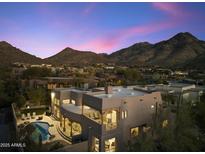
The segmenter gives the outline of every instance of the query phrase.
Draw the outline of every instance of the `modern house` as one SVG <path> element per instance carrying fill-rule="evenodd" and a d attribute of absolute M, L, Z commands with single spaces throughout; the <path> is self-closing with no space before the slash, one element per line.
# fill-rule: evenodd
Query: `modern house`
<path fill-rule="evenodd" d="M 71 141 L 73 144 L 81 142 L 86 141 L 87 145 L 87 151 L 125 151 L 127 150 L 126 146 L 128 142 L 137 137 L 140 133 L 149 131 L 152 124 L 153 119 L 155 115 L 162 103 L 161 96 L 160 92 L 155 91 L 139 90 L 135 86 L 123 87 L 114 87 L 108 86 L 104 88 L 97 88 L 90 91 L 80 91 L 82 90 L 64 88 L 54 89 L 51 94 L 52 106 L 52 112 L 54 117 L 60 121 L 58 128 L 59 133 L 65 138 Z"/>
<path fill-rule="evenodd" d="M 150 91 L 160 91 L 162 95 L 167 95 L 167 94 L 171 96 L 176 99 L 179 99 L 180 96 L 184 101 L 191 101 L 193 103 L 199 101 L 200 97 L 203 93 L 204 92 L 204 88 L 201 86 L 196 86 L 195 84 L 191 84 L 179 83 L 170 82 L 170 83 L 166 85 L 164 84 L 155 84 L 149 85 L 142 87 L 137 86 L 139 87 L 137 88 Z"/>
<path fill-rule="evenodd" d="M 79 77 L 80 78 L 74 77 L 41 77 L 43 78 L 33 79 L 27 79 L 21 80 L 21 86 L 23 87 L 36 88 L 43 87 L 49 89 L 47 90 L 51 90 L 57 88 L 67 88 L 73 86 L 83 89 L 87 89 L 98 86 L 97 85 L 98 82 L 99 81 L 94 78 L 83 79 Z"/>

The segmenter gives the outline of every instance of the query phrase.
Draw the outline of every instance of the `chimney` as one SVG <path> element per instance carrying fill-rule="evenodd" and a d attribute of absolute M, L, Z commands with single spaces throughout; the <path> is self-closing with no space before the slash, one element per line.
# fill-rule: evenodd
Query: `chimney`
<path fill-rule="evenodd" d="M 112 86 L 107 86 L 109 85 L 105 86 L 105 93 L 107 94 L 111 94 L 112 92 Z"/>

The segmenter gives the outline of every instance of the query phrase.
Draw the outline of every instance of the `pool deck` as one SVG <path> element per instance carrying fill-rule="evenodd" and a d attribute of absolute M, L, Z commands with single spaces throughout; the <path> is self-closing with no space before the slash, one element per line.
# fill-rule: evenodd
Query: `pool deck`
<path fill-rule="evenodd" d="M 58 140 L 62 140 L 68 143 L 68 144 L 72 144 L 70 142 L 65 139 L 58 133 L 57 128 L 58 127 L 60 122 L 56 120 L 52 117 L 44 115 L 38 115 L 37 117 L 36 115 L 34 119 L 32 119 L 32 118 L 24 120 L 18 119 L 17 124 L 17 125 L 24 124 L 25 122 L 29 123 L 28 122 L 30 123 L 35 122 L 45 122 L 49 124 L 50 126 L 53 125 L 52 127 L 49 127 L 49 130 L 48 128 L 50 135 L 54 135 L 55 137 L 49 140 L 43 142 L 43 144 L 44 144 Z M 39 116 L 41 116 L 44 118 L 41 120 L 37 120 Z"/>

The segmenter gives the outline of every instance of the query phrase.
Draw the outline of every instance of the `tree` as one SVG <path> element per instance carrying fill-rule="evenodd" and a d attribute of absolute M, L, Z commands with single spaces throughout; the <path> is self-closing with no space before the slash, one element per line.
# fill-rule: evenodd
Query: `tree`
<path fill-rule="evenodd" d="M 135 84 L 138 80 L 142 80 L 140 79 L 142 78 L 140 73 L 137 69 L 133 68 L 129 68 L 123 69 L 124 68 L 120 68 L 116 70 L 116 75 L 122 78 L 122 80 L 125 84 L 129 83 L 131 84 Z"/>
<path fill-rule="evenodd" d="M 0 103 L 1 101 L 0 106 L 1 107 L 10 105 L 11 101 L 11 99 L 6 92 L 6 82 L 2 80 L 0 80 Z"/>
<path fill-rule="evenodd" d="M 156 148 L 154 139 L 150 136 L 143 136 L 141 133 L 137 138 L 134 143 L 129 142 L 128 144 L 128 148 L 130 152 L 152 152 L 157 151 Z"/>
<path fill-rule="evenodd" d="M 45 68 L 32 67 L 30 68 L 29 68 L 23 72 L 23 77 L 26 78 L 35 78 L 42 77 L 51 76 L 52 74 L 51 69 Z"/>
<path fill-rule="evenodd" d="M 23 104 L 24 106 L 26 102 L 26 98 L 22 95 L 16 94 L 15 99 L 15 101 L 17 105 L 19 108 L 23 106 Z"/>
<path fill-rule="evenodd" d="M 134 144 L 130 144 L 131 150 L 142 151 L 147 151 L 151 149 L 154 151 L 166 151 L 164 152 L 173 151 L 202 151 L 204 148 L 204 135 L 200 132 L 198 127 L 195 124 L 195 120 L 192 113 L 192 107 L 191 103 L 188 102 L 184 103 L 175 103 L 178 104 L 177 112 L 175 113 L 171 112 L 172 110 L 172 106 L 168 104 L 167 108 L 162 110 L 153 120 L 152 132 L 153 132 L 151 136 L 148 135 L 144 136 L 146 138 L 137 138 Z M 168 119 L 169 123 L 166 127 L 162 127 L 162 123 L 164 119 Z M 150 143 L 152 147 L 147 147 L 142 145 L 149 143 Z"/>
<path fill-rule="evenodd" d="M 47 98 L 46 90 L 42 88 L 37 88 L 39 89 L 32 89 L 27 92 L 28 97 L 30 102 L 37 105 L 41 105 L 46 103 L 46 96 Z"/>
<path fill-rule="evenodd" d="M 200 101 L 195 104 L 195 107 L 194 105 L 192 110 L 193 114 L 194 119 L 195 117 L 196 124 L 200 129 L 200 130 L 204 135 L 205 133 L 205 94 L 203 94 L 200 99 Z"/>

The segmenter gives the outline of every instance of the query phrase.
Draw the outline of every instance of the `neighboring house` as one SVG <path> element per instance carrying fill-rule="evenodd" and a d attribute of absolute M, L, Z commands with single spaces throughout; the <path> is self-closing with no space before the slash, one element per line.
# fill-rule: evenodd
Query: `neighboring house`
<path fill-rule="evenodd" d="M 148 130 L 152 124 L 153 118 L 159 110 L 158 109 L 162 103 L 161 96 L 160 92 L 151 92 L 144 90 L 139 90 L 135 89 L 135 86 L 123 87 L 111 87 L 109 86 L 105 88 L 97 88 L 90 91 L 84 91 L 73 89 L 68 89 L 62 88 L 58 89 L 54 89 L 51 94 L 52 106 L 52 110 L 53 116 L 57 118 L 60 122 L 58 129 L 59 133 L 65 138 L 69 140 L 73 143 L 88 141 L 87 151 L 127 151 L 126 145 L 134 138 L 139 135 L 139 133 L 148 131 Z"/>
<path fill-rule="evenodd" d="M 41 77 L 43 78 L 35 79 L 29 79 L 21 80 L 21 86 L 25 88 L 25 87 L 34 88 L 38 88 L 43 87 L 49 89 L 47 90 L 51 90 L 57 88 L 67 88 L 73 86 L 83 89 L 88 89 L 92 87 L 96 87 L 98 82 L 96 79 L 85 79 L 70 77 Z"/>
<path fill-rule="evenodd" d="M 194 84 L 175 83 L 170 82 L 168 85 L 162 84 L 156 84 L 148 85 L 143 87 L 139 87 L 137 88 L 142 89 L 150 91 L 159 91 L 163 94 L 167 94 L 173 97 L 176 102 L 181 96 L 181 100 L 186 101 L 191 101 L 193 103 L 199 101 L 200 97 L 203 93 L 204 89 L 201 87 L 197 86 Z"/>

